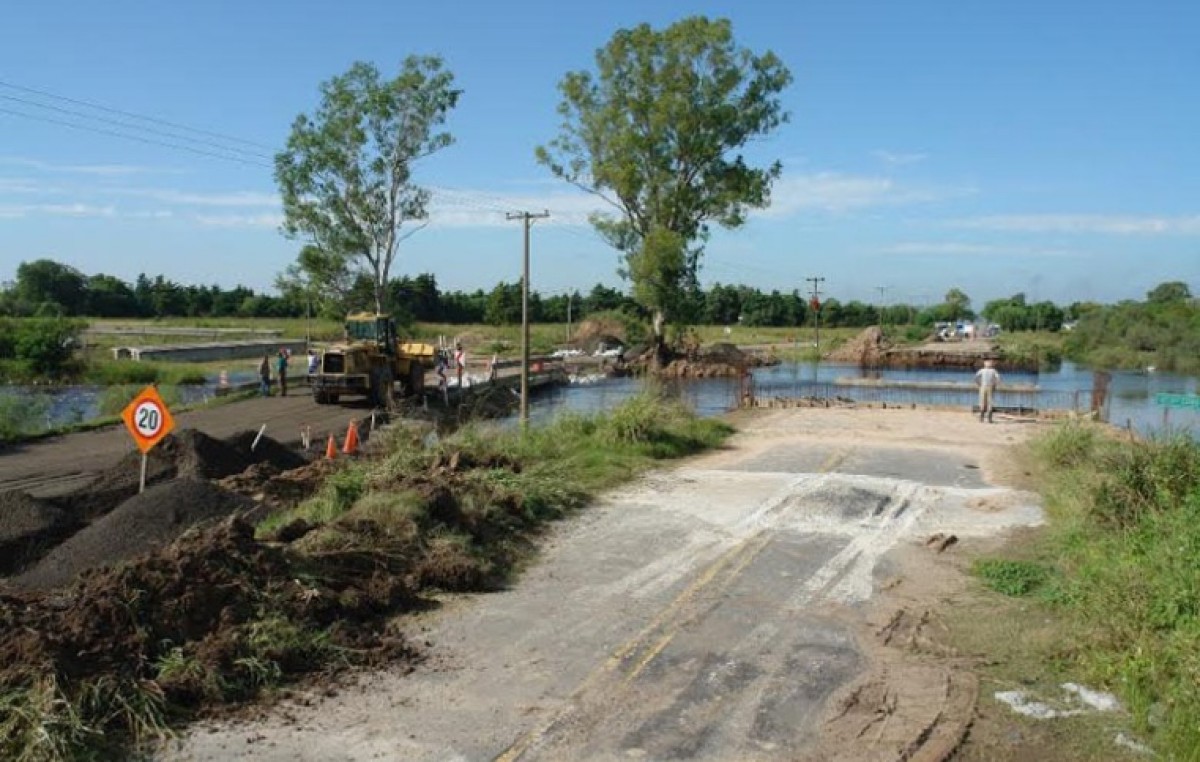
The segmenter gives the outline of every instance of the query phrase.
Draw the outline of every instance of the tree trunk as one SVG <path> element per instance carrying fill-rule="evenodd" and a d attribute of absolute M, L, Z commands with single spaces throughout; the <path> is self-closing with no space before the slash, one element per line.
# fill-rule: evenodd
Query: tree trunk
<path fill-rule="evenodd" d="M 657 371 L 662 369 L 668 362 L 668 353 L 665 338 L 665 312 L 659 308 L 654 310 L 652 318 L 652 333 L 653 339 L 652 370 Z"/>

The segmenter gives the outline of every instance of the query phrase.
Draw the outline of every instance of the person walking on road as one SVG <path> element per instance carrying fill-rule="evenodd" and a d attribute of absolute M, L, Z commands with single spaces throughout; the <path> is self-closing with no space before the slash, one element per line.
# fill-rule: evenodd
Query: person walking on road
<path fill-rule="evenodd" d="M 1000 375 L 994 368 L 994 361 L 985 359 L 984 367 L 975 373 L 975 382 L 979 390 L 979 413 L 981 423 L 986 419 L 989 423 L 993 423 L 994 401 L 994 393 L 1000 382 Z"/>
<path fill-rule="evenodd" d="M 287 396 L 287 379 L 288 357 L 286 348 L 281 348 L 278 353 L 277 368 L 282 398 Z"/>
<path fill-rule="evenodd" d="M 270 397 L 270 363 L 269 352 L 264 352 L 263 357 L 259 364 L 258 370 L 260 378 L 260 390 L 263 397 Z"/>

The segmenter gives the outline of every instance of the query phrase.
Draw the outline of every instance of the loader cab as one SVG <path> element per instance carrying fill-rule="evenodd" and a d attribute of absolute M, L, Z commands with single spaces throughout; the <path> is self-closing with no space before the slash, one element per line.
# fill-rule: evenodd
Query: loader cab
<path fill-rule="evenodd" d="M 384 354 L 392 355 L 395 351 L 397 335 L 394 320 L 388 315 L 378 315 L 367 313 L 361 313 L 348 316 L 345 326 L 346 337 L 349 341 L 374 343 Z"/>

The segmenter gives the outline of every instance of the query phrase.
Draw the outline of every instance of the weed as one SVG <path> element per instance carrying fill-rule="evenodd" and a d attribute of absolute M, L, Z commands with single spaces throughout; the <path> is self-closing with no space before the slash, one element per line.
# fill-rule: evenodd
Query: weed
<path fill-rule="evenodd" d="M 1042 587 L 1050 577 L 1048 568 L 1036 562 L 1000 559 L 978 559 L 973 563 L 972 572 L 983 580 L 988 587 L 1000 593 L 1014 597 L 1019 597 L 1027 595 Z"/>

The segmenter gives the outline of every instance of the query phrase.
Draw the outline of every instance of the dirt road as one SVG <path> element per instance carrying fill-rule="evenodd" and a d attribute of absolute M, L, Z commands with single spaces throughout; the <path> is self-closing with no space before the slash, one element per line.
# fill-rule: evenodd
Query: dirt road
<path fill-rule="evenodd" d="M 510 590 L 492 595 L 450 599 L 442 609 L 405 622 L 412 637 L 427 646 L 430 658 L 412 674 L 372 673 L 334 696 L 311 695 L 279 706 L 254 723 L 223 723 L 197 728 L 165 754 L 171 760 L 617 760 L 941 759 L 959 743 L 971 717 L 976 689 L 971 675 L 912 646 L 923 642 L 929 611 L 956 576 L 937 565 L 944 556 L 925 544 L 931 535 L 954 536 L 961 548 L 1013 527 L 1040 523 L 1042 513 L 1034 496 L 996 485 L 1010 476 L 1006 448 L 1029 432 L 1022 424 L 982 425 L 964 414 L 917 411 L 786 410 L 749 414 L 730 448 L 636 482 L 558 528 L 542 557 Z"/>
<path fill-rule="evenodd" d="M 124 427 L 120 425 L 92 431 L 81 432 L 5 447 L 0 452 L 0 492 L 21 488 L 39 496 L 49 495 L 77 488 L 96 473 L 112 465 L 136 448 Z M 219 438 L 266 424 L 268 434 L 279 441 L 289 443 L 299 441 L 301 425 L 311 425 L 314 437 L 323 437 L 333 432 L 341 441 L 350 420 L 370 415 L 370 408 L 364 404 L 318 406 L 305 390 L 298 390 L 288 397 L 255 398 L 216 407 L 178 414 L 175 418 L 177 429 L 192 427 Z"/>

